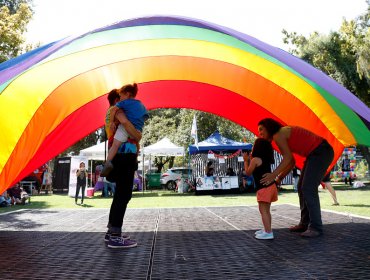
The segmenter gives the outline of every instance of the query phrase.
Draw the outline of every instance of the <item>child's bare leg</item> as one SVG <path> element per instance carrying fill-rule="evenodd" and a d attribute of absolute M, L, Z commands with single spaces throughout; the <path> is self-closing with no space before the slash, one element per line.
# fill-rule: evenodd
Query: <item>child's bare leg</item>
<path fill-rule="evenodd" d="M 264 224 L 264 229 L 266 233 L 271 233 L 271 216 L 270 209 L 271 203 L 262 202 L 258 202 L 259 206 L 259 210 L 261 215 L 263 226 Z"/>
<path fill-rule="evenodd" d="M 335 205 L 338 205 L 339 204 L 336 197 L 336 193 L 331 184 L 332 183 L 325 183 L 325 186 L 326 188 L 329 192 L 333 200 Z"/>
<path fill-rule="evenodd" d="M 111 147 L 108 152 L 107 159 L 107 161 L 112 161 L 114 157 L 117 153 L 119 148 L 122 143 L 123 142 L 121 142 L 116 139 L 115 138 Z"/>

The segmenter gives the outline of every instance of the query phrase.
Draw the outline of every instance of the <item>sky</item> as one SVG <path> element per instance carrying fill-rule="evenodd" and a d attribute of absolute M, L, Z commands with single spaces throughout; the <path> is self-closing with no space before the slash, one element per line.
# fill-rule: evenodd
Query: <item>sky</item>
<path fill-rule="evenodd" d="M 350 20 L 365 12 L 367 7 L 366 0 L 262 0 L 188 0 L 184 1 L 176 0 L 55 0 L 34 0 L 34 14 L 33 19 L 28 26 L 28 31 L 26 35 L 27 43 L 38 43 L 42 45 L 73 35 L 83 34 L 87 32 L 122 20 L 151 15 L 179 15 L 203 20 L 231 28 L 254 37 L 271 45 L 287 50 L 288 46 L 284 45 L 282 41 L 283 36 L 281 32 L 283 28 L 290 32 L 295 32 L 306 36 L 315 31 L 325 34 L 339 29 L 343 18 Z"/>

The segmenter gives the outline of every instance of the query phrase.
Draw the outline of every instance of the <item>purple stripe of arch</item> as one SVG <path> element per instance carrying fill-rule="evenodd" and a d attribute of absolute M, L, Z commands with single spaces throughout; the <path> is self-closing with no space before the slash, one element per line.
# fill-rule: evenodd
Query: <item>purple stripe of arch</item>
<path fill-rule="evenodd" d="M 176 25 L 189 26 L 203 28 L 223 33 L 221 32 L 219 27 L 221 26 L 215 25 L 213 28 L 210 23 L 203 21 L 185 17 L 176 16 L 152 16 L 148 17 L 144 17 L 128 20 L 124 20 L 92 31 L 89 33 L 93 33 L 122 28 L 139 26 L 152 25 Z"/>
<path fill-rule="evenodd" d="M 55 43 L 51 43 L 46 45 L 45 45 L 21 55 L 14 58 L 6 61 L 0 64 L 0 74 L 1 76 L 1 72 L 5 69 L 8 69 L 18 64 L 19 64 L 33 56 L 43 51 L 53 45 Z"/>
<path fill-rule="evenodd" d="M 9 68 L 3 69 L 5 70 L 0 71 L 0 85 L 13 78 L 25 71 L 34 65 L 50 55 L 77 38 L 79 37 L 70 37 L 54 42 L 41 47 L 35 50 L 34 55 L 26 56 L 19 61 L 19 57 L 5 62 L 3 63 L 7 63 Z M 42 49 L 39 51 L 37 50 Z M 28 53 L 24 54 L 27 55 Z"/>

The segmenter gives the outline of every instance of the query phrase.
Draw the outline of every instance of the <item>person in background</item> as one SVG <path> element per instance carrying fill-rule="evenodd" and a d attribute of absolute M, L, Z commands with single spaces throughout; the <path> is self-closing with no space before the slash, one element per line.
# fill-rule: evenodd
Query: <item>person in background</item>
<path fill-rule="evenodd" d="M 318 192 L 318 187 L 320 184 L 334 158 L 334 151 L 331 145 L 325 139 L 320 136 L 315 134 L 308 130 L 298 126 L 284 126 L 275 120 L 270 118 L 262 119 L 258 124 L 258 130 L 259 136 L 267 140 L 276 144 L 283 158 L 280 163 L 273 172 L 264 173 L 261 183 L 267 185 L 274 181 L 280 182 L 295 167 L 295 160 L 292 154 L 297 154 L 305 159 L 298 185 L 298 190 L 301 213 L 301 219 L 299 224 L 290 228 L 290 232 L 301 232 L 301 237 L 311 238 L 318 237 L 323 233 L 322 226 L 320 203 Z"/>
<path fill-rule="evenodd" d="M 236 176 L 236 174 L 233 169 L 233 168 L 230 167 L 227 169 L 226 176 Z"/>
<path fill-rule="evenodd" d="M 114 196 L 115 190 L 115 183 L 113 182 L 108 181 L 106 178 L 103 178 L 104 185 L 103 192 L 103 196 L 106 197 L 111 196 L 109 195 Z"/>
<path fill-rule="evenodd" d="M 12 201 L 10 196 L 8 195 L 7 191 L 4 191 L 0 196 L 0 207 L 7 207 L 12 205 Z"/>
<path fill-rule="evenodd" d="M 347 175 L 343 175 L 345 176 L 345 184 L 347 184 L 347 181 L 349 181 L 349 185 L 352 186 L 352 179 L 350 173 L 351 169 L 350 171 L 350 158 L 349 160 L 348 155 L 345 155 L 342 161 L 342 171 L 344 172 L 348 172 L 348 176 Z M 347 179 L 348 177 L 348 180 Z"/>
<path fill-rule="evenodd" d="M 134 179 L 134 189 L 135 191 L 135 186 L 137 191 L 141 191 L 142 189 L 142 177 L 137 170 L 136 172 L 135 170 Z"/>
<path fill-rule="evenodd" d="M 244 163 L 244 167 L 246 175 L 253 175 L 255 186 L 257 193 L 257 199 L 262 220 L 263 226 L 264 228 L 255 232 L 255 239 L 274 239 L 274 237 L 271 226 L 271 213 L 270 211 L 271 203 L 277 201 L 278 197 L 277 187 L 274 180 L 268 184 L 263 184 L 259 181 L 262 179 L 263 174 L 271 172 L 271 166 L 274 162 L 273 148 L 270 142 L 262 138 L 257 138 L 253 146 L 251 158 L 248 153 L 243 153 Z"/>
<path fill-rule="evenodd" d="M 85 164 L 84 162 L 80 162 L 79 168 L 76 172 L 77 180 L 76 189 L 75 200 L 75 204 L 77 204 L 77 202 L 80 190 L 81 188 L 81 205 L 83 205 L 84 198 L 86 185 L 87 183 L 87 176 L 88 176 L 87 172 L 85 168 Z"/>
<path fill-rule="evenodd" d="M 20 187 L 19 183 L 18 183 L 8 190 L 8 193 L 11 198 L 12 204 L 16 205 L 16 204 L 20 205 L 24 205 L 29 198 L 28 194 Z M 25 192 L 27 195 L 27 196 L 24 194 Z"/>
<path fill-rule="evenodd" d="M 51 189 L 52 179 L 52 173 L 49 166 L 47 164 L 46 167 L 43 173 L 42 177 L 42 181 L 41 190 L 45 186 L 46 194 L 48 193 L 48 189 Z M 39 192 L 40 194 L 40 189 Z"/>
<path fill-rule="evenodd" d="M 212 161 L 208 161 L 208 162 L 205 169 L 205 173 L 207 177 L 210 177 L 214 175 L 214 170 L 213 163 Z"/>

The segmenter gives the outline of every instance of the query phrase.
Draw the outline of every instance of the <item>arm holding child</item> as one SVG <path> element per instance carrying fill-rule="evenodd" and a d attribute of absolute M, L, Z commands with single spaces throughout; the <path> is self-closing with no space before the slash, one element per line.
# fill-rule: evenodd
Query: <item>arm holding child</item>
<path fill-rule="evenodd" d="M 142 133 L 135 128 L 133 124 L 129 121 L 123 111 L 124 110 L 118 109 L 120 110 L 116 110 L 115 117 L 123 126 L 127 132 L 131 137 L 137 141 L 140 141 L 142 137 Z"/>

